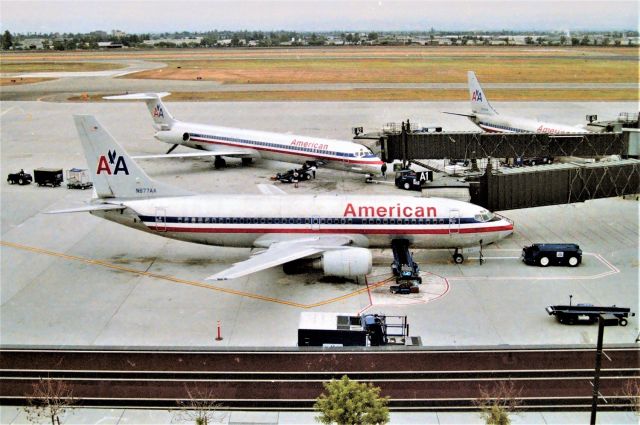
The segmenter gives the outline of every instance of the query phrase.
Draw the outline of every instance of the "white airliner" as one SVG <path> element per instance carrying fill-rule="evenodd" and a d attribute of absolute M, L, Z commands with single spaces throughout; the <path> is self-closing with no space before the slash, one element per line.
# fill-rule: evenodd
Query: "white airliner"
<path fill-rule="evenodd" d="M 245 165 L 258 158 L 328 167 L 334 169 L 373 175 L 386 173 L 387 165 L 367 147 L 354 142 L 233 128 L 182 122 L 174 119 L 160 99 L 171 93 L 164 93 L 144 93 L 110 96 L 104 98 L 114 100 L 144 100 L 154 121 L 154 127 L 157 131 L 154 137 L 159 140 L 173 145 L 166 154 L 138 156 L 137 158 L 159 158 L 215 156 L 215 168 L 225 167 L 224 157 L 240 157 Z M 170 154 L 179 145 L 205 151 L 200 153 Z"/>
<path fill-rule="evenodd" d="M 458 115 L 467 117 L 475 124 L 482 129 L 488 132 L 516 133 L 523 132 L 531 132 L 557 134 L 564 133 L 585 133 L 589 132 L 586 128 L 555 123 L 543 122 L 531 119 L 514 116 L 501 115 L 491 106 L 484 93 L 473 71 L 468 71 L 468 84 L 471 103 L 472 114 L 466 114 L 447 112 L 447 114 Z"/>
<path fill-rule="evenodd" d="M 389 248 L 393 239 L 407 239 L 414 248 L 456 248 L 455 262 L 462 262 L 463 258 L 458 249 L 493 243 L 513 233 L 513 223 L 478 206 L 454 200 L 403 196 L 323 195 L 289 195 L 273 186 L 264 185 L 261 195 L 194 194 L 153 180 L 147 176 L 93 116 L 77 115 L 74 119 L 93 179 L 95 192 L 89 205 L 50 213 L 87 212 L 114 222 L 157 235 L 190 242 L 218 246 L 260 248 L 261 252 L 208 278 L 215 280 L 233 279 L 275 266 L 303 259 L 323 270 L 325 274 L 346 277 L 367 275 L 372 269 L 372 256 L 368 248 Z"/>

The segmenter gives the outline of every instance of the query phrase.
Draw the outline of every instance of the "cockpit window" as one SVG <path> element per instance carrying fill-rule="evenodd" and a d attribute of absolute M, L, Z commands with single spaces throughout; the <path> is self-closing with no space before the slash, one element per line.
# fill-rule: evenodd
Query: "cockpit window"
<path fill-rule="evenodd" d="M 474 219 L 479 222 L 487 222 L 492 220 L 495 216 L 495 215 L 487 210 L 481 210 L 479 213 L 474 216 Z"/>

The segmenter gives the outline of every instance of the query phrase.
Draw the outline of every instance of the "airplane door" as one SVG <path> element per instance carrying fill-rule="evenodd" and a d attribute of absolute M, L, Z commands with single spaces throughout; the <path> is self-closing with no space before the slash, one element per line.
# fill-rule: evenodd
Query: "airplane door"
<path fill-rule="evenodd" d="M 155 223 L 156 231 L 161 232 L 166 232 L 166 208 L 162 207 L 156 207 L 155 212 Z"/>
<path fill-rule="evenodd" d="M 452 209 L 451 211 L 450 209 L 449 226 L 449 234 L 458 234 L 460 231 L 460 211 L 456 209 Z"/>
<path fill-rule="evenodd" d="M 320 218 L 317 216 L 313 216 L 311 219 L 311 230 L 314 231 L 319 231 L 320 227 Z"/>

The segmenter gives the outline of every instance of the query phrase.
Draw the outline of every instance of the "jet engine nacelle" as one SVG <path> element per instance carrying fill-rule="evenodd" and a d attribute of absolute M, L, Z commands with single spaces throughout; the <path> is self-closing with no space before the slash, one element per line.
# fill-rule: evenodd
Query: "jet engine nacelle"
<path fill-rule="evenodd" d="M 154 137 L 158 140 L 166 143 L 173 144 L 180 144 L 189 141 L 190 138 L 189 133 L 182 131 L 178 129 L 172 129 L 170 130 L 162 130 L 155 133 Z"/>
<path fill-rule="evenodd" d="M 370 273 L 372 269 L 372 256 L 371 251 L 365 248 L 348 248 L 344 249 L 334 250 L 325 252 L 319 261 L 321 261 L 322 269 L 325 275 L 344 277 L 351 277 L 362 276 Z"/>
<path fill-rule="evenodd" d="M 372 268 L 372 254 L 368 249 L 355 247 L 325 252 L 320 258 L 312 259 L 303 259 L 285 263 L 283 267 L 284 272 L 288 274 L 295 274 L 306 273 L 310 268 L 316 270 L 322 270 L 325 275 L 349 278 L 365 275 L 371 272 Z"/>

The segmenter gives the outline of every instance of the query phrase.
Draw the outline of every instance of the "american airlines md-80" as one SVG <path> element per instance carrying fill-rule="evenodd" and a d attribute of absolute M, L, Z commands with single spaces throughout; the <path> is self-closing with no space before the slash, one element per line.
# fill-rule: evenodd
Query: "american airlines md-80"
<path fill-rule="evenodd" d="M 259 248 L 263 251 L 208 278 L 213 280 L 232 279 L 282 264 L 303 261 L 322 269 L 325 274 L 346 277 L 367 275 L 372 269 L 372 255 L 368 248 L 389 248 L 393 239 L 407 239 L 414 248 L 454 248 L 461 261 L 460 248 L 489 244 L 513 233 L 513 223 L 478 206 L 454 200 L 403 196 L 330 195 L 289 195 L 273 186 L 265 186 L 260 190 L 272 193 L 260 195 L 194 194 L 153 180 L 147 176 L 93 116 L 77 115 L 74 119 L 94 182 L 95 194 L 89 205 L 78 208 L 54 211 L 50 213 L 87 212 L 129 227 L 157 235 L 189 242 L 218 246 Z"/>
<path fill-rule="evenodd" d="M 501 115 L 493 108 L 487 99 L 473 71 L 468 71 L 468 85 L 471 104 L 472 114 L 467 114 L 444 112 L 448 114 L 464 116 L 468 118 L 475 124 L 482 129 L 488 132 L 516 133 L 523 132 L 532 132 L 556 134 L 567 133 L 585 133 L 590 132 L 585 128 L 555 123 L 545 122 L 515 116 Z"/>
<path fill-rule="evenodd" d="M 137 158 L 158 158 L 215 156 L 214 164 L 217 169 L 225 166 L 224 157 L 239 157 L 246 166 L 254 159 L 262 158 L 299 164 L 307 164 L 371 175 L 385 174 L 387 165 L 366 146 L 353 142 L 276 133 L 183 122 L 174 119 L 160 99 L 171 93 L 141 93 L 104 97 L 111 100 L 144 100 L 154 121 L 154 127 L 157 131 L 154 137 L 159 140 L 173 145 L 164 155 L 146 155 Z M 206 152 L 170 154 L 179 144 Z"/>

